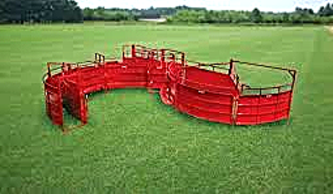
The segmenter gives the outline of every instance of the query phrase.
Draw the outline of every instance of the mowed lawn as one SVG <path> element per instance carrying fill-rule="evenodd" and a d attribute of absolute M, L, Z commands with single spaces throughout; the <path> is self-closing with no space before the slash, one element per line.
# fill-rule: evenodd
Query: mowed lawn
<path fill-rule="evenodd" d="M 101 193 L 105 192 L 124 193 L 333 193 L 333 91 L 331 86 L 333 82 L 333 38 L 324 27 L 246 27 L 123 25 L 97 23 L 81 25 L 64 25 L 0 26 L 0 193 Z M 189 59 L 209 62 L 228 61 L 231 57 L 242 60 L 296 68 L 299 72 L 292 109 L 290 126 L 283 123 L 249 127 L 231 126 L 203 121 L 180 113 L 161 103 L 157 94 L 152 95 L 141 89 L 109 91 L 108 95 L 98 94 L 91 96 L 89 104 L 89 124 L 64 136 L 58 127 L 52 125 L 45 113 L 43 89 L 41 78 L 46 69 L 46 61 L 79 61 L 92 60 L 94 51 L 102 52 L 109 56 L 120 55 L 119 48 L 124 43 L 141 43 L 146 45 L 172 48 L 185 51 Z M 260 78 L 264 84 L 275 82 L 275 77 L 256 73 L 250 74 L 245 72 L 243 79 L 251 81 Z"/>

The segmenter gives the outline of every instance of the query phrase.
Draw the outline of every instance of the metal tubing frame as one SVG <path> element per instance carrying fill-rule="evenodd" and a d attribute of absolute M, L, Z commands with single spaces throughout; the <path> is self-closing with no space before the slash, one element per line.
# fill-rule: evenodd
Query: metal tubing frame
<path fill-rule="evenodd" d="M 250 90 L 258 90 L 260 91 L 272 89 L 277 89 L 288 86 L 292 86 L 291 87 L 290 91 L 293 91 L 295 84 L 297 71 L 293 69 L 287 68 L 278 67 L 266 65 L 261 64 L 257 63 L 244 62 L 242 61 L 236 60 L 232 60 L 232 61 L 241 65 L 247 65 L 261 67 L 271 69 L 279 70 L 283 71 L 287 71 L 290 75 L 292 79 L 292 82 L 287 84 L 286 84 L 262 88 L 256 88 L 248 87 L 245 89 Z M 242 85 L 242 90 L 244 89 L 244 85 Z"/>
<path fill-rule="evenodd" d="M 252 66 L 262 67 L 265 68 L 277 70 L 284 71 L 288 72 L 292 79 L 292 82 L 287 84 L 269 87 L 261 88 L 254 88 L 248 87 L 247 90 L 259 90 L 259 102 L 258 107 L 260 103 L 260 99 L 262 95 L 262 91 L 264 90 L 277 89 L 278 91 L 277 95 L 278 94 L 280 94 L 282 86 L 283 87 L 289 86 L 291 87 L 290 90 L 287 90 L 290 92 L 288 110 L 288 116 L 287 114 L 288 121 L 287 121 L 289 126 L 290 122 L 290 113 L 292 104 L 292 100 L 295 87 L 296 80 L 297 74 L 297 70 L 289 68 L 285 68 L 272 66 L 256 63 L 246 62 L 231 59 L 231 61 L 242 65 L 242 64 Z M 242 94 L 244 88 L 242 87 L 245 85 L 242 85 L 241 88 L 241 96 Z M 258 123 L 258 121 L 255 122 Z"/>
<path fill-rule="evenodd" d="M 66 75 L 65 76 L 63 66 L 69 64 L 78 66 L 75 68 L 81 68 L 80 63 L 81 62 L 76 63 L 58 62 L 48 62 L 47 65 L 47 73 L 43 75 L 42 80 L 44 85 L 48 85 L 47 86 L 55 89 L 58 90 L 58 94 L 61 98 L 61 102 L 63 102 L 62 95 L 61 86 L 61 82 L 64 82 Z M 52 71 L 57 70 L 58 70 L 61 69 L 61 78 L 58 82 L 57 87 L 55 87 L 46 82 L 47 78 L 52 77 Z M 63 119 L 63 124 L 61 125 L 60 126 L 63 133 L 64 134 L 66 134 L 71 130 L 78 128 L 80 128 L 86 124 L 86 122 L 81 121 L 81 124 L 72 126 L 66 126 Z M 51 67 L 53 66 L 57 66 L 59 67 L 52 69 Z M 79 74 L 79 79 L 81 79 L 81 77 Z M 89 62 L 93 63 L 95 62 L 90 61 Z M 102 56 L 104 56 L 104 55 L 99 54 Z M 82 62 L 85 63 L 89 61 L 87 61 L 86 62 Z M 81 92 L 80 90 L 80 94 L 81 96 Z M 63 104 L 61 104 L 62 106 L 63 108 Z M 85 97 L 84 100 L 86 100 Z M 65 112 L 61 113 L 64 114 L 64 113 Z M 96 58 L 96 53 L 95 56 Z M 104 58 L 105 61 L 105 56 Z"/>
<path fill-rule="evenodd" d="M 215 71 L 215 68 L 220 69 L 228 70 L 229 76 L 232 72 L 232 70 L 236 64 L 254 66 L 272 69 L 286 71 L 291 75 L 292 79 L 292 83 L 282 85 L 263 88 L 253 88 L 249 87 L 245 90 L 259 90 L 259 100 L 257 110 L 258 111 L 261 96 L 263 95 L 262 92 L 264 90 L 274 89 L 278 89 L 278 95 L 280 92 L 282 87 L 291 86 L 290 93 L 288 112 L 288 125 L 290 120 L 290 113 L 292 101 L 293 93 L 295 87 L 297 71 L 293 69 L 271 66 L 257 63 L 247 62 L 232 59 L 228 62 L 212 63 L 203 63 L 185 60 L 185 53 L 183 52 L 172 49 L 151 49 L 145 46 L 140 45 L 136 44 L 124 44 L 123 47 L 123 51 L 122 55 L 123 61 L 126 56 L 126 47 L 131 47 L 131 57 L 136 57 L 136 47 L 149 51 L 154 51 L 161 52 L 160 62 L 166 62 L 167 52 L 172 52 L 168 53 L 171 57 L 170 59 L 175 62 L 175 61 L 180 58 L 176 58 L 175 54 L 181 54 L 180 60 L 185 72 L 183 73 L 186 79 L 186 66 L 192 66 L 187 64 L 187 62 L 195 63 L 199 68 L 203 66 L 207 66 L 212 67 L 213 71 Z M 43 77 L 43 83 L 53 88 L 53 86 L 48 84 L 46 81 L 47 78 L 52 76 L 52 71 L 60 69 L 64 66 L 65 63 L 49 62 L 47 65 L 47 73 Z M 95 53 L 95 61 L 88 61 L 75 63 L 77 69 L 85 66 L 89 66 L 93 63 L 104 64 L 105 62 L 105 56 L 99 53 Z M 232 124 L 235 126 L 237 119 L 238 98 L 233 98 L 232 109 Z M 238 89 L 240 83 L 238 73 L 234 72 L 236 76 L 236 86 Z M 244 85 L 241 85 L 240 90 L 240 95 L 243 95 Z M 63 124 L 62 127 L 63 132 L 67 132 L 70 128 L 66 128 Z M 72 127 L 70 129 L 80 127 L 86 124 L 86 123 L 81 122 L 81 125 Z M 61 66 L 60 67 L 53 69 L 50 68 L 55 65 Z M 258 125 L 258 114 L 256 117 L 256 122 Z M 229 69 L 223 67 L 223 66 L 229 65 Z M 62 80 L 65 78 L 63 74 Z M 65 64 L 71 64 L 70 62 Z M 275 115 L 276 118 L 276 112 Z"/>

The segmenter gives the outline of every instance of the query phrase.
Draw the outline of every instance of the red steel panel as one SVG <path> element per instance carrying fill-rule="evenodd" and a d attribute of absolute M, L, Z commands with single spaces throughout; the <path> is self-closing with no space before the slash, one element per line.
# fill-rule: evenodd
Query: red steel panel
<path fill-rule="evenodd" d="M 84 95 L 105 89 L 124 88 L 149 88 L 160 89 L 160 95 L 163 103 L 173 106 L 180 111 L 196 117 L 210 121 L 240 125 L 254 125 L 278 121 L 289 117 L 292 90 L 270 95 L 258 95 L 242 96 L 236 87 L 237 82 L 234 66 L 231 75 L 205 70 L 198 67 L 184 65 L 184 54 L 181 58 L 181 62 L 176 62 L 174 53 L 172 57 L 165 55 L 165 50 L 152 53 L 152 50 L 144 50 L 143 47 L 137 50 L 132 46 L 132 57 L 123 57 L 123 62 L 115 61 L 104 62 L 91 66 L 79 67 L 62 72 L 47 78 L 45 84 L 46 112 L 55 125 L 63 125 L 63 104 L 70 113 L 86 124 L 88 116 L 87 103 Z M 172 54 L 175 51 L 167 51 Z"/>
<path fill-rule="evenodd" d="M 288 119 L 288 114 L 290 109 L 291 91 L 288 91 L 277 94 L 265 95 L 240 96 L 237 111 L 236 124 L 241 125 L 255 125 L 265 123 L 273 122 L 284 119 Z"/>
<path fill-rule="evenodd" d="M 72 115 L 80 120 L 84 123 L 86 123 L 87 119 L 87 115 L 85 95 L 84 94 L 81 90 L 81 88 L 79 84 L 71 82 L 72 81 L 64 81 L 62 89 L 63 96 L 64 106 Z"/>
<path fill-rule="evenodd" d="M 47 78 L 45 85 L 44 83 L 45 91 L 45 96 L 46 110 L 47 114 L 50 118 L 53 123 L 53 124 L 62 126 L 64 122 L 63 119 L 63 105 L 59 81 L 56 80 L 58 79 L 51 78 Z"/>
<path fill-rule="evenodd" d="M 178 104 L 176 108 L 182 112 L 186 113 L 195 117 L 210 121 L 215 122 L 219 122 L 223 123 L 232 124 L 233 123 L 232 118 L 230 115 L 224 114 L 219 114 L 212 112 L 207 111 L 204 109 L 203 109 L 196 107 L 190 106 L 186 104 Z"/>

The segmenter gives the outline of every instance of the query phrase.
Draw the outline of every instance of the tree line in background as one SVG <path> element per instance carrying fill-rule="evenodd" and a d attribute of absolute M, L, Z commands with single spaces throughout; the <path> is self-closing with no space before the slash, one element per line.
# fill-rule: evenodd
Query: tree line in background
<path fill-rule="evenodd" d="M 136 9 L 125 9 L 115 8 L 107 9 L 103 7 L 99 7 L 95 9 L 86 8 L 82 11 L 74 0 L 0 0 L 0 23 L 21 23 L 30 22 L 34 23 L 63 22 L 71 23 L 78 22 L 83 22 L 83 20 L 106 21 L 136 21 L 140 19 L 148 19 L 167 18 L 167 22 L 172 23 L 233 23 L 270 23 L 277 24 L 281 23 L 298 24 L 308 23 L 317 24 L 333 24 L 333 4 L 329 4 L 321 7 L 316 13 L 311 9 L 297 7 L 294 12 L 272 13 L 274 12 L 262 12 L 256 8 L 252 11 L 237 11 L 227 10 L 215 11 L 204 8 L 196 8 L 184 6 L 179 6 L 172 8 L 162 8 Z"/>
<path fill-rule="evenodd" d="M 80 8 L 74 0 L 0 0 L 0 23 L 28 23 L 26 22 L 37 23 L 61 22 L 72 23 L 83 22 L 83 14 Z"/>
<path fill-rule="evenodd" d="M 87 8 L 86 7 L 83 11 L 84 15 L 84 20 L 94 20 L 115 21 L 124 21 L 129 20 L 136 21 L 140 19 L 153 19 L 170 17 L 177 14 L 177 12 L 183 10 L 200 11 L 204 11 L 207 9 L 203 8 L 193 8 L 185 6 L 178 6 L 174 8 L 155 8 L 151 7 L 148 9 L 127 9 L 113 8 L 107 9 L 103 7 L 99 7 L 95 9 Z"/>
<path fill-rule="evenodd" d="M 262 12 L 256 8 L 252 11 L 240 11 L 224 10 L 218 11 L 208 10 L 204 8 L 195 8 L 184 6 L 180 6 L 173 8 L 153 8 L 137 10 L 139 9 L 120 9 L 116 8 L 110 9 L 106 9 L 102 7 L 95 9 L 85 8 L 83 12 L 84 14 L 84 20 L 94 20 L 117 21 L 133 21 L 141 19 L 160 18 L 167 18 L 167 21 L 171 23 L 245 23 L 278 23 L 301 24 L 307 23 L 314 24 L 326 24 L 333 23 L 333 4 L 328 4 L 320 8 L 318 12 L 315 12 L 311 9 L 297 7 L 294 12 L 284 12 L 280 13 L 266 12 Z"/>
<path fill-rule="evenodd" d="M 311 9 L 297 7 L 294 12 L 284 12 L 280 13 L 266 12 L 261 12 L 256 7 L 252 12 L 248 11 L 215 11 L 209 10 L 201 11 L 183 10 L 178 12 L 173 16 L 167 19 L 169 22 L 202 23 L 252 23 L 275 24 L 283 24 L 281 23 L 290 24 L 333 24 L 333 5 L 327 4 L 327 6 L 323 7 L 316 13 Z"/>

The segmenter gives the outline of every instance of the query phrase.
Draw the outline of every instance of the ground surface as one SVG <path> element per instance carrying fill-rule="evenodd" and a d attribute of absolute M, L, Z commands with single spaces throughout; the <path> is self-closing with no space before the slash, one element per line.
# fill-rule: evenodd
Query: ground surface
<path fill-rule="evenodd" d="M 333 91 L 330 86 L 333 81 L 333 38 L 324 27 L 209 27 L 201 26 L 183 27 L 179 26 L 105 25 L 99 23 L 87 25 L 21 26 L 0 26 L 0 104 L 0 188 L 2 193 L 36 193 L 45 192 L 86 193 L 109 191 L 121 193 L 250 193 L 332 193 L 333 189 Z M 276 65 L 296 67 L 300 72 L 294 99 L 291 124 L 287 126 L 282 123 L 252 127 L 235 127 L 202 121 L 179 113 L 159 102 L 158 96 L 152 96 L 144 90 L 116 90 L 105 96 L 98 94 L 92 96 L 89 105 L 90 116 L 88 125 L 65 136 L 61 134 L 57 127 L 53 126 L 45 115 L 43 90 L 41 79 L 47 61 L 80 61 L 90 59 L 95 51 L 111 54 L 114 44 L 120 45 L 126 42 L 149 43 L 186 51 L 191 59 L 203 61 L 227 61 L 232 57 L 248 61 L 265 62 Z M 276 82 L 275 77 L 261 74 L 261 80 Z M 255 78 L 246 73 L 243 78 L 250 81 Z"/>

